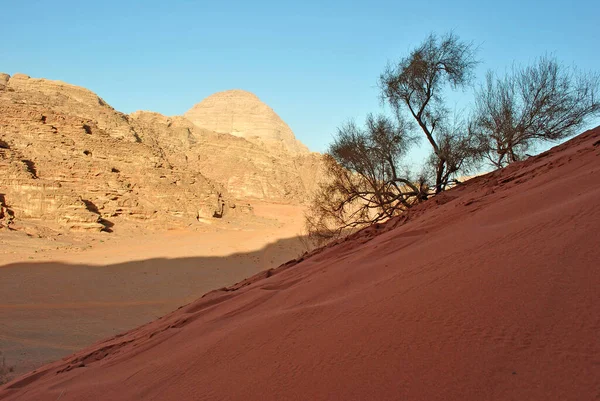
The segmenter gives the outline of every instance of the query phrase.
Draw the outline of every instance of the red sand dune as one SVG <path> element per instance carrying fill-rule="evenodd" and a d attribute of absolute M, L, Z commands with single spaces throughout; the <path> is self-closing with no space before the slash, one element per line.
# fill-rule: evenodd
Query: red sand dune
<path fill-rule="evenodd" d="M 211 399 L 284 400 L 591 400 L 600 396 L 600 130 L 596 128 L 542 155 L 472 180 L 415 208 L 407 219 L 398 219 L 365 230 L 340 243 L 228 288 L 216 291 L 152 323 L 100 343 L 22 377 L 0 388 L 0 400 L 207 400 Z"/>

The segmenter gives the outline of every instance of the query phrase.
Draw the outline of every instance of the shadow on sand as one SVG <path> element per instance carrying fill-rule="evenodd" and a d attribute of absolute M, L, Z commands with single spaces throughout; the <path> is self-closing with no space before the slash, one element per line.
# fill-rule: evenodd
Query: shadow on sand
<path fill-rule="evenodd" d="M 233 284 L 260 271 L 275 267 L 302 254 L 305 249 L 300 237 L 278 240 L 254 252 L 234 254 L 222 257 L 159 258 L 100 266 L 69 264 L 53 262 L 17 263 L 0 267 L 0 348 L 8 363 L 15 366 L 15 374 L 19 374 L 53 360 L 59 359 L 95 342 L 146 323 L 198 298 L 209 291 Z"/>

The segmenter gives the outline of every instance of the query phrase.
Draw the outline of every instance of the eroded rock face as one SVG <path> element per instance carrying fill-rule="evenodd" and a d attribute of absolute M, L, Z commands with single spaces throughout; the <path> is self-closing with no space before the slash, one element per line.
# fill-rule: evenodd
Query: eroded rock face
<path fill-rule="evenodd" d="M 189 170 L 200 171 L 210 180 L 219 184 L 231 201 L 256 200 L 299 203 L 307 201 L 321 177 L 321 155 L 314 153 L 300 153 L 292 154 L 283 150 L 275 150 L 233 135 L 218 133 L 200 128 L 183 117 L 167 117 L 151 112 L 136 112 L 131 115 L 132 120 L 139 126 L 143 142 L 154 141 L 165 153 L 165 157 L 172 163 Z"/>
<path fill-rule="evenodd" d="M 0 229 L 10 229 L 14 219 L 14 212 L 6 206 L 5 201 L 5 195 L 0 193 Z"/>
<path fill-rule="evenodd" d="M 266 136 L 264 141 L 253 142 L 243 137 L 214 132 L 200 127 L 183 117 L 167 117 L 153 112 L 138 112 L 128 115 L 116 111 L 95 94 L 85 89 L 55 81 L 29 78 L 21 73 L 12 77 L 0 73 L 0 195 L 3 200 L 3 224 L 7 227 L 9 219 L 37 219 L 51 221 L 71 229 L 101 230 L 110 228 L 112 218 L 121 217 L 143 221 L 191 222 L 215 216 L 239 216 L 253 211 L 247 203 L 253 200 L 300 203 L 308 199 L 320 178 L 321 155 L 308 153 L 299 142 L 295 151 L 286 151 L 286 146 L 295 146 L 296 141 L 284 122 L 281 135 Z"/>
<path fill-rule="evenodd" d="M 111 218 L 118 216 L 141 220 L 150 219 L 176 220 L 186 218 L 191 221 L 195 218 L 199 204 L 215 204 L 220 189 L 198 171 L 182 170 L 171 164 L 160 147 L 151 142 L 143 143 L 129 117 L 114 110 L 94 94 L 84 89 L 52 81 L 31 79 L 24 76 L 11 77 L 4 88 L 0 88 L 0 189 L 6 204 L 14 213 L 16 219 L 24 218 L 49 220 L 71 229 L 86 229 L 99 230 L 107 228 Z"/>
<path fill-rule="evenodd" d="M 4 89 L 8 83 L 8 81 L 10 77 L 9 75 L 4 73 L 0 73 L 0 89 Z"/>
<path fill-rule="evenodd" d="M 81 117 L 93 117 L 98 127 L 111 137 L 132 142 L 140 141 L 135 132 L 128 123 L 126 115 L 115 110 L 96 94 L 86 89 L 58 81 L 32 78 L 23 74 L 16 74 L 8 79 L 5 90 L 11 93 L 13 103 L 28 106 L 37 106 L 46 107 L 58 113 Z"/>
<path fill-rule="evenodd" d="M 295 155 L 308 153 L 308 149 L 296 139 L 291 129 L 273 110 L 252 93 L 241 90 L 230 90 L 213 94 L 194 106 L 184 114 L 186 118 L 199 127 L 220 133 L 226 133 L 244 138 L 253 143 L 266 147 L 272 151 L 284 151 Z"/>

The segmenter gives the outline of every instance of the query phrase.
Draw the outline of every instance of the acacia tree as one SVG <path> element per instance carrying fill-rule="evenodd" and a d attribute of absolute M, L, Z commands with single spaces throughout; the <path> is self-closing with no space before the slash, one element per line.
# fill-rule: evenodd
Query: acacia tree
<path fill-rule="evenodd" d="M 396 123 L 386 117 L 369 115 L 364 128 L 359 127 L 353 122 L 349 122 L 340 127 L 325 159 L 325 167 L 328 177 L 320 186 L 313 200 L 306 217 L 307 229 L 310 238 L 319 244 L 356 228 L 388 219 L 427 198 L 428 189 L 423 180 L 411 180 L 401 163 L 408 150 L 415 140 L 410 134 L 410 126 L 402 119 Z"/>
<path fill-rule="evenodd" d="M 340 127 L 325 159 L 325 169 L 329 176 L 317 191 L 306 219 L 309 237 L 319 243 L 361 227 L 387 219 L 444 190 L 456 180 L 456 175 L 477 166 L 485 155 L 497 168 L 521 159 L 529 148 L 539 141 L 563 139 L 575 133 L 589 118 L 600 114 L 599 90 L 600 78 L 599 74 L 577 74 L 575 70 L 562 67 L 553 59 L 544 56 L 532 67 L 513 69 L 513 73 L 501 79 L 488 72 L 487 82 L 476 94 L 475 109 L 469 121 L 463 121 L 452 116 L 445 105 L 444 90 L 465 88 L 471 83 L 476 62 L 474 45 L 462 41 L 452 33 L 439 37 L 433 34 L 395 65 L 389 65 L 379 79 L 382 100 L 391 106 L 396 117 L 395 122 L 383 116 L 368 116 L 364 129 L 351 122 Z M 425 165 L 431 170 L 415 180 L 400 163 L 415 140 L 413 126 L 405 118 L 414 120 L 433 149 Z"/>
<path fill-rule="evenodd" d="M 476 102 L 474 126 L 488 159 L 494 166 L 501 168 L 510 163 L 523 159 L 529 149 L 539 142 L 561 140 L 573 135 L 592 117 L 600 114 L 600 76 L 596 74 L 580 74 L 573 68 L 564 67 L 554 58 L 546 56 L 540 58 L 533 66 L 513 68 L 512 72 L 501 78 L 488 71 L 486 82 L 476 94 Z"/>
<path fill-rule="evenodd" d="M 444 103 L 443 91 L 449 86 L 453 89 L 464 88 L 470 83 L 473 77 L 473 71 L 477 63 L 475 59 L 475 49 L 471 43 L 462 42 L 455 34 L 449 33 L 440 38 L 433 33 L 419 46 L 395 65 L 389 65 L 381 76 L 379 81 L 382 93 L 382 99 L 388 103 L 399 117 L 408 112 L 417 123 L 432 148 L 432 156 L 430 161 L 435 179 L 435 193 L 441 192 L 453 181 L 454 175 L 478 158 L 480 152 L 474 137 L 465 124 L 452 126 L 449 116 L 449 112 Z"/>

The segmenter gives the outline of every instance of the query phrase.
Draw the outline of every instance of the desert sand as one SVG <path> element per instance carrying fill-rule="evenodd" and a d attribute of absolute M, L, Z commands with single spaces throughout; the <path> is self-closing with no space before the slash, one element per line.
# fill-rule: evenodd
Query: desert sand
<path fill-rule="evenodd" d="M 1 400 L 216 400 L 220 399 L 459 400 L 593 400 L 600 395 L 600 284 L 598 246 L 600 242 L 600 127 L 545 153 L 467 182 L 414 208 L 409 215 L 364 230 L 346 239 L 224 289 L 212 291 L 179 309 L 139 328 L 117 335 L 25 375 L 0 388 Z M 117 306 L 113 313 L 127 313 Z M 185 262 L 174 260 L 173 267 Z"/>
<path fill-rule="evenodd" d="M 321 177 L 321 155 L 308 150 L 279 116 L 253 93 L 234 89 L 210 96 L 193 107 L 198 126 L 182 116 L 166 116 L 145 110 L 127 114 L 117 111 L 91 90 L 59 81 L 0 72 L 0 382 L 66 356 L 97 341 L 151 321 L 213 289 L 223 287 L 296 257 L 306 249 L 299 236 L 303 229 L 304 208 Z"/>
<path fill-rule="evenodd" d="M 114 232 L 93 234 L 65 233 L 59 237 L 33 238 L 19 231 L 0 232 L 0 312 L 0 350 L 14 371 L 12 375 L 23 373 L 70 354 L 101 339 L 149 322 L 213 289 L 229 285 L 260 271 L 274 267 L 301 254 L 305 248 L 298 238 L 303 228 L 303 208 L 298 206 L 256 203 L 255 208 L 256 217 L 242 225 L 239 220 L 198 228 L 149 231 L 127 227 Z"/>

